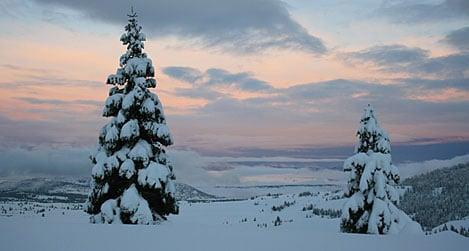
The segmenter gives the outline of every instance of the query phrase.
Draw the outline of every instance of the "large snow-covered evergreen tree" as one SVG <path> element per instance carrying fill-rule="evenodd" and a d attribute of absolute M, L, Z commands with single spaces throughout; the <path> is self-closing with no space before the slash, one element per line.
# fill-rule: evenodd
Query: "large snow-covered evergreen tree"
<path fill-rule="evenodd" d="M 342 232 L 383 234 L 397 232 L 397 225 L 399 222 L 399 215 L 400 211 L 396 206 L 399 201 L 399 196 L 394 186 L 399 182 L 399 174 L 397 169 L 392 163 L 390 141 L 386 132 L 379 126 L 372 107 L 369 104 L 364 110 L 357 133 L 358 141 L 355 151 L 355 155 L 347 159 L 344 163 L 344 171 L 348 173 L 348 183 L 346 188 L 345 195 L 348 199 L 344 206 L 341 222 L 341 228 Z"/>
<path fill-rule="evenodd" d="M 150 92 L 148 88 L 154 88 L 156 84 L 152 62 L 143 51 L 145 38 L 137 21 L 137 14 L 132 10 L 128 17 L 128 23 L 125 27 L 125 32 L 120 39 L 127 47 L 127 51 L 120 57 L 120 66 L 115 74 L 110 75 L 107 80 L 107 84 L 113 85 L 109 92 L 103 111 L 103 116 L 113 118 L 101 130 L 96 151 L 90 157 L 94 166 L 92 170 L 92 190 L 88 198 L 86 210 L 91 216 L 91 222 L 98 223 L 152 224 L 164 219 L 168 214 L 178 214 L 178 207 L 174 197 L 175 189 L 173 169 L 165 152 L 165 148 L 173 143 L 166 122 L 161 103 L 156 94 Z"/>

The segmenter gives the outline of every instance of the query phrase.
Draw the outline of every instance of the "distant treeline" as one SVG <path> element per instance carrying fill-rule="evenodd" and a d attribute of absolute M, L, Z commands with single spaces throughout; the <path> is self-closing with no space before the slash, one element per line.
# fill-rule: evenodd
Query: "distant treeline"
<path fill-rule="evenodd" d="M 400 208 L 421 224 L 427 231 L 437 226 L 452 220 L 459 220 L 469 215 L 469 163 L 449 168 L 440 169 L 427 173 L 409 178 L 403 181 L 402 185 L 413 187 L 407 191 L 401 200 Z"/>

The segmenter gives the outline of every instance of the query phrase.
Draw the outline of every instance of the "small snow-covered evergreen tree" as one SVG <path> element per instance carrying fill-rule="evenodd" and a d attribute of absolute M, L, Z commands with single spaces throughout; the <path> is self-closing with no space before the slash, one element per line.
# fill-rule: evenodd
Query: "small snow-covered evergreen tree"
<path fill-rule="evenodd" d="M 341 232 L 360 233 L 385 234 L 397 231 L 396 227 L 399 222 L 399 216 L 400 210 L 395 206 L 398 204 L 399 196 L 394 186 L 399 182 L 399 174 L 396 166 L 392 165 L 391 156 L 390 140 L 386 132 L 379 126 L 372 107 L 369 104 L 364 110 L 357 133 L 358 143 L 355 149 L 355 155 L 347 159 L 344 163 L 344 171 L 348 173 L 348 183 L 346 188 L 345 195 L 348 199 L 344 206 L 341 222 Z"/>
<path fill-rule="evenodd" d="M 110 75 L 107 80 L 107 84 L 113 85 L 109 92 L 103 111 L 103 116 L 112 118 L 109 123 L 104 126 L 100 132 L 97 149 L 90 157 L 94 166 L 92 170 L 92 190 L 88 198 L 86 210 L 91 216 L 91 222 L 98 223 L 152 224 L 164 219 L 168 214 L 178 214 L 178 207 L 174 197 L 175 189 L 173 169 L 166 155 L 165 148 L 173 143 L 172 139 L 167 126 L 161 103 L 156 94 L 150 92 L 148 88 L 154 88 L 156 84 L 152 62 L 143 51 L 145 38 L 137 21 L 133 8 L 128 17 L 128 23 L 125 27 L 125 32 L 120 39 L 127 47 L 127 51 L 120 57 L 120 66 L 115 74 Z"/>

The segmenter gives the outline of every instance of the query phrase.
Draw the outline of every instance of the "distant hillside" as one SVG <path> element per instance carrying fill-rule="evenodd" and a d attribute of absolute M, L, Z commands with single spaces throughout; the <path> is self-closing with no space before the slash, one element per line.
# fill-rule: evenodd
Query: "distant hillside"
<path fill-rule="evenodd" d="M 209 200 L 216 199 L 219 198 L 215 196 L 204 192 L 198 189 L 186 184 L 180 183 L 176 183 L 176 199 L 179 200 L 191 201 L 204 200 Z"/>
<path fill-rule="evenodd" d="M 39 178 L 17 179 L 6 179 L 0 180 L 0 200 L 23 200 L 43 202 L 63 202 L 78 203 L 83 202 L 86 200 L 89 189 L 89 179 L 47 178 L 37 177 Z M 209 200 L 216 199 L 216 196 L 206 193 L 189 185 L 180 183 L 176 183 L 176 200 Z"/>
<path fill-rule="evenodd" d="M 409 178 L 403 181 L 402 185 L 411 187 L 411 189 L 405 193 L 401 201 L 400 207 L 408 214 L 412 216 L 423 226 L 428 230 L 449 221 L 461 219 L 469 215 L 469 163 L 449 168 L 445 168 Z"/>

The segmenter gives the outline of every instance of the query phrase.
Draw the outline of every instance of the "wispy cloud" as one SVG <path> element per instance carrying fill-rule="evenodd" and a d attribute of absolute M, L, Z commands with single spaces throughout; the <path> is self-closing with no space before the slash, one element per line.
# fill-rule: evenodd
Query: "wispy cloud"
<path fill-rule="evenodd" d="M 131 2 L 139 12 L 146 31 L 151 35 L 157 37 L 174 35 L 188 39 L 204 47 L 218 48 L 237 53 L 255 53 L 269 49 L 286 49 L 299 50 L 317 54 L 324 54 L 327 50 L 322 40 L 316 36 L 312 35 L 291 16 L 287 4 L 279 0 L 238 0 L 216 1 L 209 0 L 193 1 L 178 0 L 174 1 L 166 1 L 162 0 L 152 1 L 139 0 Z M 100 1 L 83 1 L 35 0 L 39 3 L 51 6 L 68 7 L 83 12 L 92 18 L 116 24 L 124 24 L 126 12 L 129 8 L 129 2 L 124 0 L 113 1 L 112 4 Z"/>
<path fill-rule="evenodd" d="M 384 16 L 395 22 L 402 23 L 414 23 L 429 22 L 442 21 L 450 19 L 465 19 L 469 18 L 469 2 L 465 0 L 446 0 L 439 2 L 432 1 L 431 3 L 417 1 L 401 1 L 386 1 L 376 12 L 376 16 Z"/>
<path fill-rule="evenodd" d="M 190 98 L 197 99 L 214 100 L 218 98 L 223 96 L 225 94 L 216 91 L 208 87 L 193 87 L 189 88 L 175 88 L 173 92 L 170 92 L 173 94 L 177 96 Z"/>
<path fill-rule="evenodd" d="M 100 88 L 104 88 L 104 83 L 101 81 L 81 79 L 77 79 L 62 77 L 63 73 L 53 69 L 47 68 L 41 68 L 27 67 L 15 64 L 1 64 L 0 69 L 3 74 L 10 74 L 15 77 L 12 79 L 6 79 L 0 80 L 0 89 L 14 89 L 31 87 L 36 86 L 50 86 L 73 87 Z"/>
<path fill-rule="evenodd" d="M 177 95 L 196 98 L 214 99 L 223 95 L 219 92 L 215 91 L 214 89 L 226 87 L 248 92 L 266 93 L 273 92 L 275 88 L 268 82 L 255 78 L 252 73 L 246 72 L 233 73 L 223 69 L 215 68 L 211 68 L 203 72 L 197 69 L 189 67 L 170 66 L 162 69 L 163 73 L 170 77 L 192 85 L 192 88 L 178 88 L 174 91 Z"/>
<path fill-rule="evenodd" d="M 69 147 L 55 148 L 38 146 L 38 147 L 29 149 L 25 148 L 13 147 L 0 150 L 0 159 L 3 164 L 0 168 L 0 176 L 17 175 L 87 175 L 91 168 L 91 163 L 87 157 L 91 150 L 87 148 Z"/>
<path fill-rule="evenodd" d="M 419 48 L 413 47 L 409 47 L 402 45 L 398 45 L 390 45 L 376 46 L 355 52 L 345 53 L 342 57 L 347 61 L 372 62 L 382 67 L 385 67 L 391 65 L 406 65 L 412 63 L 419 62 L 428 58 L 429 56 L 429 51 Z"/>
<path fill-rule="evenodd" d="M 355 52 L 343 53 L 340 57 L 346 62 L 350 64 L 369 64 L 376 67 L 379 70 L 398 73 L 407 73 L 416 76 L 435 76 L 439 78 L 463 78 L 468 74 L 465 72 L 469 70 L 469 54 L 463 52 L 437 57 L 431 57 L 429 51 L 415 47 L 408 47 L 404 45 L 386 45 L 384 46 L 376 46 Z"/>
<path fill-rule="evenodd" d="M 30 120 L 26 119 L 16 120 L 0 114 L 0 147 L 10 148 L 26 146 L 55 145 L 76 145 L 74 146 L 93 145 L 96 140 L 96 133 L 100 126 L 101 120 L 90 118 L 90 116 L 79 116 L 76 114 L 71 114 L 69 110 L 57 109 L 52 110 L 37 110 L 33 112 L 40 114 L 45 113 L 45 119 L 37 120 Z"/>
<path fill-rule="evenodd" d="M 70 100 L 50 99 L 46 99 L 31 97 L 18 97 L 14 99 L 20 100 L 26 102 L 30 104 L 40 104 L 61 105 L 81 105 L 98 106 L 103 104 L 103 102 L 102 101 L 92 100 L 80 100 L 82 99 L 74 100 Z"/>
<path fill-rule="evenodd" d="M 452 31 L 446 35 L 443 41 L 456 48 L 462 51 L 469 51 L 469 26 Z"/>
<path fill-rule="evenodd" d="M 374 104 L 387 121 L 400 121 L 392 128 L 408 128 L 400 131 L 396 137 L 400 142 L 424 135 L 413 135 L 408 129 L 415 127 L 425 127 L 442 132 L 440 126 L 450 119 L 453 134 L 450 136 L 463 135 L 468 136 L 461 131 L 467 121 L 463 118 L 465 111 L 469 106 L 469 95 L 466 78 L 431 79 L 415 77 L 403 78 L 388 79 L 385 84 L 378 81 L 369 81 L 342 79 L 293 85 L 287 88 L 273 88 L 267 96 L 252 91 L 250 97 L 244 98 L 233 96 L 228 92 L 221 92 L 213 97 L 206 98 L 207 103 L 191 109 L 191 113 L 185 116 L 177 116 L 178 123 L 190 123 L 193 128 L 203 128 L 203 139 L 198 138 L 197 145 L 201 146 L 207 144 L 231 146 L 245 142 L 257 142 L 255 144 L 271 144 L 271 142 L 282 142 L 282 144 L 306 144 L 316 141 L 325 142 L 329 140 L 335 141 L 345 136 L 344 126 L 348 124 L 352 128 L 365 104 L 370 103 Z M 306 133 L 306 127 L 314 131 L 315 127 L 320 127 L 324 135 L 330 135 L 327 140 L 315 134 L 315 140 L 306 135 L 301 139 L 296 136 L 289 139 L 285 127 L 291 134 L 298 135 Z M 393 59 L 389 61 L 384 61 L 383 66 L 387 63 L 417 61 L 423 57 L 414 60 L 406 56 L 402 59 Z M 205 84 L 206 91 L 196 97 L 202 97 L 212 90 L 213 86 Z M 191 94 L 191 88 L 196 92 L 200 91 L 197 83 L 186 89 Z M 196 139 L 195 135 L 188 135 L 183 133 L 186 140 Z M 187 93 L 174 92 L 171 94 L 188 97 Z M 199 72 L 204 76 L 201 70 L 191 68 L 191 72 Z M 232 132 L 236 132 L 237 137 L 229 136 Z M 246 132 L 237 128 L 249 128 Z M 219 135 L 223 131 L 228 135 Z M 265 139 L 263 135 L 271 135 Z M 276 135 L 282 139 L 276 138 L 272 135 Z M 352 129 L 349 137 L 353 136 Z M 185 130 L 178 128 L 179 132 Z M 213 138 L 208 134 L 214 134 Z"/>
<path fill-rule="evenodd" d="M 176 66 L 172 66 L 170 67 L 166 67 L 162 69 L 163 73 L 172 78 L 192 84 L 197 82 L 201 80 L 203 77 L 203 72 L 197 69 L 189 67 Z"/>

